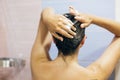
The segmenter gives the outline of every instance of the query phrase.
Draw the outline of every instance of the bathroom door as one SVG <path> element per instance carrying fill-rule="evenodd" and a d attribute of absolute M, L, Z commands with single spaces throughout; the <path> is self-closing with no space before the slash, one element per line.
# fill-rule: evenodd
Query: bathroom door
<path fill-rule="evenodd" d="M 71 5 L 75 7 L 75 8 L 81 12 L 88 13 L 103 17 L 114 19 L 115 17 L 115 11 L 114 13 L 115 7 L 115 1 L 113 0 L 42 0 L 42 8 L 49 7 L 53 7 L 56 11 L 58 13 L 62 14 L 68 12 L 68 7 Z M 94 61 L 100 56 L 111 41 L 113 37 L 113 35 L 109 32 L 104 29 L 101 28 L 94 25 L 91 25 L 86 31 L 87 39 L 84 46 L 83 47 L 80 52 L 79 57 L 79 63 L 84 66 L 86 66 L 90 64 L 90 63 Z M 58 55 L 56 54 L 55 56 L 55 54 L 57 51 L 57 49 L 56 49 L 54 44 L 53 43 L 51 50 L 50 49 L 51 56 L 53 59 Z M 109 80 L 114 80 L 114 73 Z"/>

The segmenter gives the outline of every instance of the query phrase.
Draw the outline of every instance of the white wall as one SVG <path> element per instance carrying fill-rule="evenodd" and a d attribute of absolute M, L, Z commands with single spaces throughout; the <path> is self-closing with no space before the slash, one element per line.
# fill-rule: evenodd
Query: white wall
<path fill-rule="evenodd" d="M 116 21 L 119 21 L 120 23 L 120 0 L 116 0 L 116 6 L 115 10 L 116 14 L 115 12 L 116 17 Z M 115 73 L 116 75 L 115 76 L 115 80 L 120 80 L 120 60 L 116 67 Z"/>
<path fill-rule="evenodd" d="M 120 22 L 120 0 L 116 0 L 116 6 L 115 11 L 116 13 L 115 12 L 116 16 L 116 20 Z"/>

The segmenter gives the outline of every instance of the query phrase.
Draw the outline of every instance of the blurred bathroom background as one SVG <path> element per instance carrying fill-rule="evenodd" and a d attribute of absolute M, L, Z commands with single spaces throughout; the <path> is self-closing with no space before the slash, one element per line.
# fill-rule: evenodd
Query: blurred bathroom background
<path fill-rule="evenodd" d="M 41 0 L 43 1 L 37 0 L 0 0 L 0 57 L 10 57 L 21 58 L 26 60 L 26 64 L 23 70 L 17 75 L 16 74 L 15 78 L 11 80 L 31 80 L 30 60 L 30 55 L 33 42 L 34 42 L 37 31 L 40 15 L 41 10 L 46 7 L 53 7 L 57 13 L 61 14 L 66 13 L 68 12 L 68 8 L 71 4 L 73 6 L 80 11 L 86 13 L 94 14 L 98 16 L 109 18 L 115 20 L 120 21 L 120 11 L 119 9 L 120 5 L 120 1 L 118 0 Z M 101 28 L 94 25 L 90 25 L 92 26 L 86 30 L 87 39 L 85 44 L 81 50 L 81 52 L 79 56 L 79 62 L 82 66 L 86 66 L 97 59 L 105 49 L 113 38 L 113 34 L 112 34 L 105 30 Z M 120 65 L 119 63 L 111 76 L 109 80 L 120 80 L 120 75 L 119 77 L 120 72 L 119 65 Z M 57 54 L 56 55 L 57 50 L 54 44 L 52 44 L 52 47 L 50 51 L 51 58 L 54 59 L 56 58 Z"/>

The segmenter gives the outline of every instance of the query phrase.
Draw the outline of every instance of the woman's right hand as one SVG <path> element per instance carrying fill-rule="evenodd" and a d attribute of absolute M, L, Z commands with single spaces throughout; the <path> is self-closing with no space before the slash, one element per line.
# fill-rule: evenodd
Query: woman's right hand
<path fill-rule="evenodd" d="M 66 37 L 70 38 L 74 38 L 72 37 L 76 35 L 76 33 L 74 31 L 77 29 L 74 27 L 72 22 L 68 19 L 62 15 L 57 14 L 53 13 L 50 12 L 52 11 L 48 9 L 46 13 L 43 13 L 43 19 L 44 23 L 48 29 L 51 34 L 56 38 L 62 41 L 63 41 L 63 38 L 59 35 L 57 33 L 61 34 Z M 71 27 L 71 29 L 66 27 L 67 26 Z M 49 11 L 49 15 L 48 13 Z"/>
<path fill-rule="evenodd" d="M 86 14 L 83 14 L 79 12 L 71 6 L 69 8 L 69 12 L 76 17 L 75 18 L 75 19 L 83 23 L 81 25 L 80 27 L 83 28 L 88 27 L 92 22 L 92 18 L 88 17 L 90 16 Z"/>

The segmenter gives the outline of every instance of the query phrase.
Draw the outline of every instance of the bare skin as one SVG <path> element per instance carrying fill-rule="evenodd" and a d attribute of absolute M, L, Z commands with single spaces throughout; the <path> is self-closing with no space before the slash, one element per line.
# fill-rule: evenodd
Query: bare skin
<path fill-rule="evenodd" d="M 52 9 L 50 8 L 46 8 L 46 9 L 42 11 L 41 18 L 39 25 L 37 36 L 34 44 L 33 47 L 31 55 L 31 64 L 32 74 L 33 80 L 107 80 L 110 75 L 112 72 L 120 57 L 120 23 L 108 19 L 102 18 L 95 16 L 78 13 L 74 8 L 70 7 L 70 13 L 76 16 L 76 19 L 81 21 L 84 23 L 79 27 L 87 27 L 91 24 L 94 24 L 104 28 L 115 34 L 115 37 L 111 43 L 105 51 L 101 57 L 87 67 L 82 67 L 82 66 L 78 64 L 78 56 L 79 50 L 82 46 L 84 44 L 85 38 L 82 41 L 79 46 L 76 50 L 74 54 L 73 52 L 74 55 L 67 56 L 63 56 L 61 52 L 60 51 L 58 56 L 55 60 L 51 60 L 49 56 L 49 51 L 52 40 L 52 38 L 51 34 L 62 41 L 63 39 L 63 38 L 59 36 L 54 32 L 57 32 L 64 35 L 65 36 L 71 38 L 76 34 L 65 27 L 66 24 L 70 24 L 72 25 L 72 23 L 64 17 L 60 15 L 54 13 Z M 72 29 L 74 30 L 76 29 L 72 26 Z"/>

